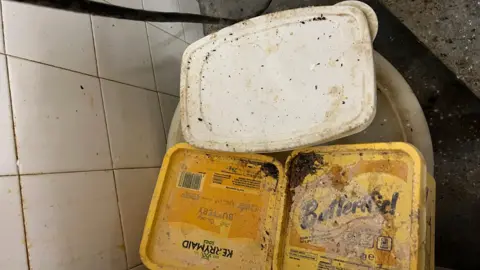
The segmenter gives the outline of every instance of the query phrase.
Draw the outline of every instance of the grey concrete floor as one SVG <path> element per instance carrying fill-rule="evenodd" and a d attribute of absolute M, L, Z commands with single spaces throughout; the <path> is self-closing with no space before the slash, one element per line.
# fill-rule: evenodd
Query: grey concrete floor
<path fill-rule="evenodd" d="M 464 0 L 449 1 L 441 0 L 410 0 L 406 1 L 390 0 L 381 0 L 382 3 L 390 10 L 438 57 L 463 81 L 480 97 L 480 39 L 476 39 L 480 32 L 480 1 Z"/>
<path fill-rule="evenodd" d="M 395 66 L 411 86 L 421 105 L 428 122 L 434 148 L 435 166 L 435 177 L 437 185 L 436 236 L 436 261 L 437 265 L 454 269 L 480 269 L 480 249 L 477 245 L 480 241 L 480 155 L 480 101 L 474 93 L 480 96 L 479 75 L 480 69 L 478 65 L 480 45 L 475 37 L 479 20 L 477 15 L 480 10 L 479 2 L 463 0 L 452 2 L 442 0 L 406 1 L 380 0 L 362 0 L 374 8 L 379 19 L 379 32 L 374 43 L 374 48 Z M 251 14 L 260 8 L 266 0 L 198 0 L 203 14 L 237 18 Z M 299 7 L 332 4 L 340 1 L 334 0 L 274 0 L 266 13 Z M 205 25 L 205 32 L 209 33 L 223 27 Z"/>

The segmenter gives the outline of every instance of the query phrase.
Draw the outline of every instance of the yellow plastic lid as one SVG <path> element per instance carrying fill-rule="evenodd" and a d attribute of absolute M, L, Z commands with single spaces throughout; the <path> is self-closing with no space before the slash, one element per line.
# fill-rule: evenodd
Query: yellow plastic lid
<path fill-rule="evenodd" d="M 432 269 L 434 265 L 433 260 L 435 185 L 433 178 L 427 176 L 425 162 L 417 149 L 407 143 L 378 143 L 369 144 L 316 147 L 293 152 L 287 161 L 286 169 L 289 186 L 287 193 L 287 209 L 285 228 L 286 232 L 281 244 L 280 255 L 275 266 L 282 269 Z"/>
<path fill-rule="evenodd" d="M 279 232 L 278 227 L 282 221 L 282 215 L 276 213 L 276 209 L 283 209 L 286 185 L 282 165 L 270 157 L 253 154 L 237 154 L 196 149 L 186 144 L 177 144 L 168 151 L 164 159 L 147 218 L 141 245 L 140 252 L 143 263 L 150 269 L 170 268 L 209 269 L 270 269 L 273 261 L 275 245 L 279 243 Z"/>

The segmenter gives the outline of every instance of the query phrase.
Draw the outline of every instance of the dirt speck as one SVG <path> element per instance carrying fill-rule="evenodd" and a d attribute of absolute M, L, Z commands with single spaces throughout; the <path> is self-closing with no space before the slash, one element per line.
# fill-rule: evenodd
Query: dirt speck
<path fill-rule="evenodd" d="M 326 18 L 322 15 L 324 14 L 319 15 L 321 16 L 315 17 L 311 20 L 315 21 L 319 21 L 326 20 Z"/>
<path fill-rule="evenodd" d="M 305 177 L 310 174 L 314 174 L 320 166 L 324 164 L 323 157 L 313 152 L 309 152 L 305 153 L 300 153 L 291 161 L 291 165 L 288 173 L 289 175 L 289 187 L 291 190 L 302 184 Z"/>
<path fill-rule="evenodd" d="M 204 120 L 201 118 L 196 119 L 201 122 Z"/>

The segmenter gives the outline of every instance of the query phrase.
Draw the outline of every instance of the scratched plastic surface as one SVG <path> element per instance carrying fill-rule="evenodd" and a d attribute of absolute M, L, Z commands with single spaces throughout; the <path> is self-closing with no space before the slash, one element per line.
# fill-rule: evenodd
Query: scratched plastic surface
<path fill-rule="evenodd" d="M 150 269 L 271 269 L 274 253 L 278 248 L 280 233 L 277 229 L 282 220 L 282 215 L 275 212 L 284 208 L 285 182 L 282 165 L 270 157 L 253 154 L 236 154 L 197 149 L 185 144 L 177 144 L 169 150 L 164 159 L 149 211 L 141 244 L 140 253 L 143 263 Z"/>
<path fill-rule="evenodd" d="M 368 19 L 362 9 L 351 6 L 319 6 L 294 9 L 262 15 L 224 28 L 191 44 L 184 52 L 182 60 L 180 91 L 180 112 L 182 131 L 186 141 L 201 148 L 233 152 L 257 152 L 264 153 L 290 150 L 300 147 L 315 145 L 351 135 L 364 130 L 374 118 L 376 109 L 376 92 L 372 42 Z"/>
<path fill-rule="evenodd" d="M 425 162 L 417 149 L 406 143 L 378 143 L 368 144 L 316 147 L 293 152 L 287 161 L 286 168 L 289 186 L 287 193 L 286 232 L 281 245 L 280 256 L 275 266 L 281 269 L 434 269 L 434 226 L 435 184 L 433 178 L 427 175 Z"/>

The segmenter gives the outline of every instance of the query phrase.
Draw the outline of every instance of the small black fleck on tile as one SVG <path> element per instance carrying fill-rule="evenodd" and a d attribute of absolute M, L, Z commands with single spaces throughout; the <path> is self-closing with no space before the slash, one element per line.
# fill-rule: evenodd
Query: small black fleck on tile
<path fill-rule="evenodd" d="M 302 24 L 305 24 L 305 22 L 303 21 L 299 22 Z"/>
<path fill-rule="evenodd" d="M 237 119 L 236 117 L 236 121 L 239 121 L 238 117 Z"/>
<path fill-rule="evenodd" d="M 342 104 L 345 104 L 345 101 L 342 101 Z"/>
<path fill-rule="evenodd" d="M 81 84 L 80 87 L 81 89 L 85 89 L 84 88 Z"/>
<path fill-rule="evenodd" d="M 318 88 L 317 84 L 316 86 L 315 84 L 315 90 L 319 89 Z"/>
<path fill-rule="evenodd" d="M 198 118 L 198 121 L 202 122 L 204 120 L 202 118 Z"/>

